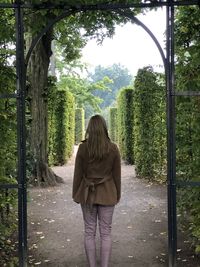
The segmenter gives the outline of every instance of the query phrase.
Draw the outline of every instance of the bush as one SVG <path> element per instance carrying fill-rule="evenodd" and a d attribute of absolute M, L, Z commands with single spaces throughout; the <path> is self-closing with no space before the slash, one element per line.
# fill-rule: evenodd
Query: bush
<path fill-rule="evenodd" d="M 135 126 L 134 133 L 134 150 L 136 170 L 138 176 L 146 177 L 148 179 L 163 175 L 162 171 L 166 169 L 166 134 L 165 125 L 166 121 L 165 119 L 166 115 L 165 102 L 165 91 L 163 85 L 159 85 L 157 81 L 158 77 L 153 71 L 152 67 L 145 67 L 147 68 L 140 69 L 137 74 L 134 85 L 135 85 L 135 98 L 134 105 L 135 111 L 134 122 Z"/>
<path fill-rule="evenodd" d="M 199 182 L 200 180 L 200 137 L 199 133 L 200 129 L 200 110 L 199 99 L 188 97 L 179 97 L 177 101 L 176 110 L 176 164 L 177 180 Z M 200 253 L 200 208 L 200 189 L 197 187 L 192 188 L 190 187 L 181 187 L 183 188 L 178 188 L 177 199 L 178 210 L 182 217 L 178 219 L 184 228 L 184 229 L 190 236 L 196 249 L 196 253 Z"/>
<path fill-rule="evenodd" d="M 55 81 L 51 79 L 49 84 L 49 88 L 48 107 L 48 160 L 50 165 L 62 165 L 66 163 L 69 158 L 72 154 L 73 150 L 75 136 L 75 105 L 74 98 L 72 94 L 66 90 L 58 90 L 55 84 Z"/>
<path fill-rule="evenodd" d="M 117 107 L 111 107 L 109 111 L 109 129 L 110 137 L 113 142 L 118 143 L 118 132 L 117 117 Z"/>
<path fill-rule="evenodd" d="M 17 140 L 16 107 L 17 105 L 16 100 L 10 99 L 0 99 L 0 137 L 1 141 L 0 156 L 0 184 L 7 184 L 16 183 L 17 169 Z M 14 251 L 15 247 L 14 242 L 12 238 L 17 229 L 17 190 L 13 189 L 0 189 L 0 266 L 10 266 L 9 264 L 17 259 L 12 256 L 16 253 Z M 1 64 L 0 61 L 0 75 L 1 79 L 0 94 L 11 93 L 15 92 L 15 77 L 14 72 L 12 68 Z"/>
<path fill-rule="evenodd" d="M 62 165 L 66 163 L 69 157 L 72 155 L 74 142 L 75 117 L 75 107 L 74 98 L 72 94 L 70 92 L 66 91 L 58 91 L 57 94 L 57 105 L 55 111 L 55 129 L 54 150 L 54 164 L 58 165 Z"/>
<path fill-rule="evenodd" d="M 79 144 L 84 138 L 85 132 L 85 113 L 83 108 L 76 108 L 75 113 L 75 144 Z"/>
<path fill-rule="evenodd" d="M 55 122 L 56 124 L 55 117 L 55 112 L 57 104 L 57 94 L 56 79 L 53 77 L 49 77 L 48 80 L 48 122 L 48 161 L 49 165 L 54 165 L 55 161 L 55 138 L 56 129 Z"/>
<path fill-rule="evenodd" d="M 134 97 L 134 92 L 132 88 L 127 87 L 120 90 L 117 100 L 118 112 L 118 142 L 122 157 L 127 163 L 132 164 L 134 163 L 134 151 L 133 147 L 134 143 L 134 109 L 133 105 Z"/>

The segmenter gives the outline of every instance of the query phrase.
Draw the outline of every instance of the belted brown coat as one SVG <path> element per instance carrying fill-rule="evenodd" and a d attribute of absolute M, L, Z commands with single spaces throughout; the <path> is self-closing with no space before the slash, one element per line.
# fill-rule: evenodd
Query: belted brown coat
<path fill-rule="evenodd" d="M 116 144 L 111 143 L 109 153 L 101 160 L 90 160 L 87 147 L 87 141 L 83 141 L 79 146 L 76 157 L 73 181 L 73 189 L 72 195 L 73 199 L 76 203 L 85 204 L 115 205 L 119 202 L 121 195 L 121 162 L 119 150 Z"/>

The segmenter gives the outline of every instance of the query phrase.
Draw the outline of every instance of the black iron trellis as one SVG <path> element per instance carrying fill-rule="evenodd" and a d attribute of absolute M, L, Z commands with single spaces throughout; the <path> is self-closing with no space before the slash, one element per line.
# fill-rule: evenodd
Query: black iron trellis
<path fill-rule="evenodd" d="M 83 5 L 53 4 L 43 3 L 35 5 L 31 4 L 26 4 L 19 0 L 17 0 L 12 4 L 0 3 L 0 8 L 11 8 L 15 10 L 16 28 L 16 62 L 17 84 L 17 93 L 0 95 L 0 99 L 5 98 L 17 98 L 18 151 L 18 184 L 0 184 L 0 189 L 18 189 L 19 245 L 19 266 L 23 267 L 27 266 L 27 203 L 26 168 L 25 119 L 25 94 L 26 72 L 26 67 L 32 51 L 37 43 L 50 27 L 62 19 L 75 13 L 83 11 L 106 10 L 114 11 L 119 14 L 126 17 L 143 28 L 148 33 L 155 43 L 161 55 L 165 69 L 166 77 L 167 109 L 167 144 L 168 156 L 167 154 L 168 166 L 167 180 L 168 182 L 168 249 L 169 267 L 176 267 L 177 233 L 176 208 L 176 191 L 177 185 L 182 186 L 200 186 L 200 182 L 188 182 L 176 181 L 176 166 L 175 143 L 175 97 L 180 95 L 185 96 L 199 96 L 200 92 L 176 92 L 174 88 L 174 7 L 179 6 L 200 5 L 200 0 L 160 0 L 156 1 L 150 0 L 145 0 L 141 3 L 129 4 L 118 3 L 114 4 Z M 25 60 L 24 55 L 24 42 L 23 19 L 23 8 L 34 9 L 62 9 L 63 13 L 55 19 L 49 23 L 33 41 Z M 130 7 L 135 8 L 162 7 L 166 7 L 167 16 L 166 27 L 167 36 L 166 41 L 166 57 L 159 43 L 151 31 L 140 21 L 127 11 Z"/>

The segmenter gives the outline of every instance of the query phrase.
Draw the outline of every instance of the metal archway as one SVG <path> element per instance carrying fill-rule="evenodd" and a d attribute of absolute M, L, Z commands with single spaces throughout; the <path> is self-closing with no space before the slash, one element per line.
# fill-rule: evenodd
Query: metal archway
<path fill-rule="evenodd" d="M 161 55 L 165 69 L 166 77 L 167 107 L 167 157 L 168 205 L 168 249 L 169 267 L 176 267 L 177 235 L 176 206 L 176 192 L 177 184 L 184 186 L 200 186 L 200 182 L 182 182 L 176 181 L 175 129 L 175 96 L 183 95 L 188 96 L 200 95 L 200 92 L 175 92 L 174 85 L 174 7 L 179 6 L 200 5 L 200 0 L 160 0 L 156 1 L 152 0 L 147 1 L 145 0 L 140 3 L 130 4 L 123 4 L 119 3 L 113 4 L 82 5 L 52 4 L 44 3 L 35 5 L 31 4 L 25 4 L 19 0 L 16 0 L 14 4 L 0 3 L 0 8 L 11 8 L 15 10 L 16 28 L 16 62 L 17 84 L 17 92 L 13 94 L 6 94 L 0 95 L 0 99 L 5 98 L 17 98 L 17 108 L 18 162 L 18 184 L 0 184 L 0 189 L 18 189 L 18 218 L 19 240 L 19 266 L 23 267 L 27 266 L 27 195 L 26 172 L 26 150 L 25 127 L 25 94 L 26 72 L 26 67 L 32 51 L 37 43 L 50 27 L 62 19 L 75 13 L 82 11 L 90 11 L 99 10 L 114 11 L 123 16 L 127 17 L 140 26 L 150 35 L 157 47 Z M 24 53 L 24 41 L 23 18 L 23 8 L 34 9 L 59 9 L 64 10 L 62 14 L 49 23 L 33 41 L 25 60 Z M 165 7 L 166 7 L 167 17 L 166 30 L 167 34 L 166 43 L 166 58 L 159 43 L 151 31 L 140 21 L 126 10 L 130 8 Z"/>

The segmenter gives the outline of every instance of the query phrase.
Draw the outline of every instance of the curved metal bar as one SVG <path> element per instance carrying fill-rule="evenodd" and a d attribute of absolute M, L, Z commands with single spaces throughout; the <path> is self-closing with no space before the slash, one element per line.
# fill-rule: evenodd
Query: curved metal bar
<path fill-rule="evenodd" d="M 27 53 L 25 60 L 25 65 L 27 66 L 32 52 L 34 48 L 38 43 L 46 32 L 57 22 L 66 17 L 72 15 L 72 14 L 78 12 L 73 10 L 68 11 L 70 10 L 63 12 L 63 13 L 48 23 L 37 36 L 33 39 L 30 47 Z"/>
<path fill-rule="evenodd" d="M 162 59 L 165 70 L 166 73 L 167 64 L 166 66 L 166 58 L 162 48 L 160 44 L 155 36 L 145 24 L 144 24 L 137 18 L 131 13 L 126 11 L 117 11 L 115 12 L 130 19 L 138 25 L 142 27 L 148 34 L 151 37 L 159 51 Z"/>
<path fill-rule="evenodd" d="M 48 23 L 42 30 L 33 40 L 26 56 L 25 61 L 26 66 L 27 66 L 32 52 L 34 48 L 40 40 L 45 33 L 57 22 L 64 18 L 80 11 L 80 10 L 69 10 L 64 12 L 53 20 Z M 166 72 L 166 59 L 163 50 L 154 34 L 150 31 L 150 29 L 137 18 L 131 13 L 126 11 L 117 11 L 115 12 L 130 19 L 138 25 L 140 26 L 147 32 L 154 42 L 158 49 L 162 58 L 163 64 Z"/>
<path fill-rule="evenodd" d="M 23 3 L 21 4 L 21 8 L 35 9 L 39 10 L 46 9 L 58 9 L 75 8 L 89 10 L 110 10 L 126 8 L 146 8 L 153 7 L 170 6 L 170 3 L 167 1 L 163 2 L 155 1 L 151 1 L 153 2 L 133 3 L 130 4 L 126 3 L 105 3 L 93 5 L 79 5 L 77 4 L 73 5 L 48 3 L 33 4 Z M 199 0 L 178 0 L 173 3 L 174 6 L 185 6 L 196 5 L 200 5 L 200 4 Z M 17 4 L 15 3 L 0 3 L 0 8 L 17 8 Z"/>

